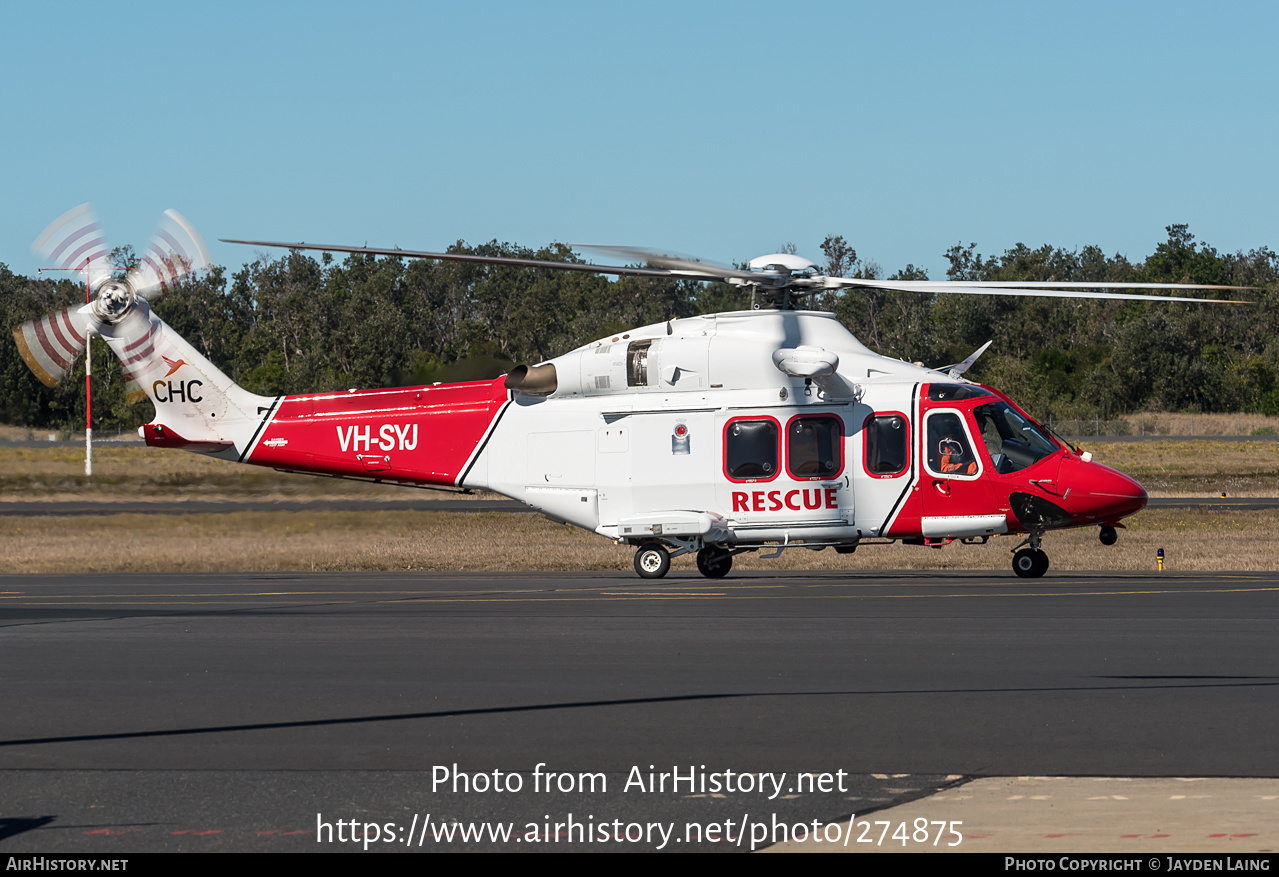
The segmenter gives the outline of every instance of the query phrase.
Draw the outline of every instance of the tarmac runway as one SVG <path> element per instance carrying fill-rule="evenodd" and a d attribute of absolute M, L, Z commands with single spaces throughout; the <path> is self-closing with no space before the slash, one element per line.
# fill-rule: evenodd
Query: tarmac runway
<path fill-rule="evenodd" d="M 1279 649 L 1279 573 L 1052 574 L 1034 582 L 982 572 L 742 573 L 716 582 L 678 573 L 656 582 L 620 573 L 419 574 L 415 573 L 4 576 L 0 586 L 0 852 L 195 850 L 359 850 L 366 824 L 379 826 L 369 849 L 389 851 L 439 849 L 749 849 L 755 824 L 824 822 L 883 809 L 980 776 L 1279 777 Z M 464 840 L 457 832 L 473 824 L 490 833 Z M 631 826 L 648 826 L 645 838 L 631 839 Z"/>

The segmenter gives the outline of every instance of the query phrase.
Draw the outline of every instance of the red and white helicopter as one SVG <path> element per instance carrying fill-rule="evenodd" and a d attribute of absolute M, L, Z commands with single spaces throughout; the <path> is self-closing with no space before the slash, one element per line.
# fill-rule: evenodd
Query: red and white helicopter
<path fill-rule="evenodd" d="M 103 337 L 120 360 L 133 389 L 151 398 L 157 417 L 139 430 L 149 446 L 182 449 L 280 470 L 452 489 L 486 489 L 523 502 L 550 517 L 636 547 L 634 569 L 646 579 L 666 575 L 671 557 L 695 551 L 701 574 L 721 578 L 740 552 L 832 547 L 842 553 L 893 541 L 929 546 L 986 541 L 995 534 L 1026 534 L 1011 563 L 1019 577 L 1041 577 L 1050 564 L 1040 542 L 1048 530 L 1098 525 L 1101 542 L 1113 545 L 1121 519 L 1145 507 L 1148 494 L 1136 481 L 1071 449 L 999 391 L 962 378 L 983 348 L 955 367 L 932 369 L 879 355 L 862 345 L 831 314 L 794 309 L 793 302 L 819 291 L 866 288 L 922 292 L 1177 301 L 1215 300 L 1086 291 L 1100 288 L 1219 289 L 1232 287 L 1162 284 L 887 281 L 824 276 L 813 262 L 791 254 L 762 255 L 741 270 L 629 248 L 599 248 L 648 267 L 609 266 L 373 248 L 236 240 L 229 243 L 598 273 L 725 282 L 752 290 L 756 309 L 671 320 L 603 338 L 543 363 L 522 366 L 489 381 L 270 397 L 243 390 L 156 316 L 147 302 L 209 261 L 191 225 L 172 211 L 138 267 L 122 280 L 111 279 L 105 247 L 90 214 L 62 218 L 36 242 L 47 256 L 70 267 L 89 262 L 93 303 L 31 321 L 13 330 L 24 359 L 50 385 L 66 374 L 90 332 Z"/>

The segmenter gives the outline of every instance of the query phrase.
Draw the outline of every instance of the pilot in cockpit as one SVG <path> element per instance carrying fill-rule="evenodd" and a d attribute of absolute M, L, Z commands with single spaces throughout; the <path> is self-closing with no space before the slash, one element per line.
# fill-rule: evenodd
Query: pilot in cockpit
<path fill-rule="evenodd" d="M 953 436 L 948 436 L 939 443 L 940 464 L 939 471 L 944 474 L 952 474 L 973 475 L 977 474 L 977 465 L 975 461 L 970 459 L 965 463 L 965 446 L 961 441 Z"/>

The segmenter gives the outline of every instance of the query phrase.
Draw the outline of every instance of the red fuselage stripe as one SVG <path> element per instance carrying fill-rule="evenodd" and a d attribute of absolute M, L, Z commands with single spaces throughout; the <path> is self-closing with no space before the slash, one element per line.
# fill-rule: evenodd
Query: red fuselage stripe
<path fill-rule="evenodd" d="M 510 396 L 501 377 L 491 381 L 351 393 L 285 397 L 245 462 L 302 471 L 449 486 L 455 486 Z"/>

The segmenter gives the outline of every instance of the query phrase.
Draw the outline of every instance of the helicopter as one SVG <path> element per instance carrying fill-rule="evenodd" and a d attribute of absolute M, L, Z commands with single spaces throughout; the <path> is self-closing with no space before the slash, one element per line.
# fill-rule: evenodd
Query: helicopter
<path fill-rule="evenodd" d="M 138 267 L 119 280 L 110 275 L 96 223 L 87 212 L 62 217 L 36 243 L 54 261 L 88 266 L 92 303 L 33 320 L 13 329 L 22 355 L 37 376 L 51 386 L 67 372 L 91 333 L 103 338 L 122 363 L 129 389 L 154 403 L 156 418 L 138 430 L 148 446 L 181 449 L 278 470 L 461 491 L 488 490 L 522 502 L 546 516 L 634 547 L 634 569 L 643 579 L 666 576 L 673 557 L 694 553 L 700 574 L 720 579 L 743 551 L 773 558 L 794 547 L 850 553 L 863 546 L 900 542 L 913 545 L 982 544 L 1001 534 L 1024 537 L 1011 553 L 1015 575 L 1039 578 L 1050 568 L 1042 543 L 1048 531 L 1095 526 L 1102 544 L 1113 545 L 1124 518 L 1144 508 L 1149 496 L 1139 483 L 1064 442 L 999 390 L 963 378 L 990 342 L 960 363 L 935 369 L 877 354 L 860 343 L 833 315 L 796 306 L 816 292 L 873 288 L 913 292 L 1229 303 L 1224 300 L 1095 290 L 1118 289 L 1198 290 L 1242 287 L 1150 283 L 903 281 L 826 276 L 813 261 L 788 252 L 759 256 L 742 267 L 729 267 L 632 247 L 594 247 L 630 264 L 611 265 L 291 242 L 223 239 L 232 244 L 645 277 L 725 282 L 752 291 L 752 309 L 674 319 L 610 335 L 541 363 L 523 364 L 494 380 L 266 397 L 241 388 L 159 318 L 149 303 L 209 261 L 203 242 L 183 217 L 171 211 Z"/>

